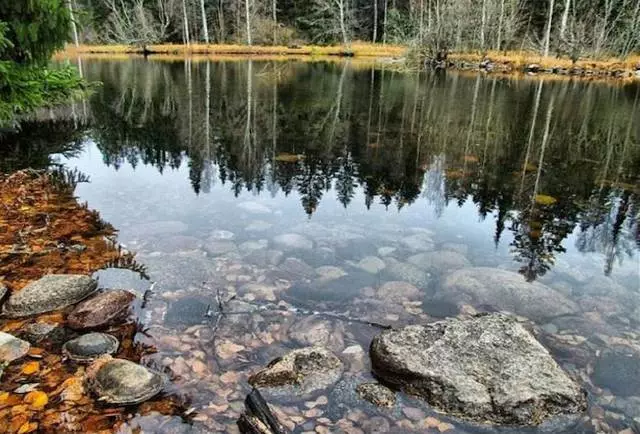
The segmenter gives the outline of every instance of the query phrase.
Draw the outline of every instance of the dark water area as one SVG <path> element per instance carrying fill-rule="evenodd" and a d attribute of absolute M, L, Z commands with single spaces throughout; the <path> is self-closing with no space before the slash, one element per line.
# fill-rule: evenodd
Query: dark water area
<path fill-rule="evenodd" d="M 118 239 L 146 268 L 149 282 L 130 271 L 110 269 L 97 273 L 103 286 L 133 288 L 143 292 L 153 283 L 154 293 L 141 315 L 148 332 L 139 339 L 158 348 L 146 362 L 173 372 L 169 393 L 186 397 L 195 411 L 189 418 L 151 413 L 134 416 L 122 430 L 141 428 L 149 432 L 233 432 L 248 391 L 247 376 L 291 349 L 315 344 L 326 346 L 344 361 L 346 372 L 338 385 L 312 399 L 296 403 L 273 402 L 280 416 L 302 432 L 438 432 L 438 427 L 454 432 L 613 432 L 640 428 L 640 86 L 473 75 L 395 72 L 391 66 L 343 62 L 190 61 L 82 60 L 85 77 L 103 84 L 89 100 L 41 114 L 22 124 L 22 134 L 1 138 L 0 171 L 60 164 L 88 175 L 91 182 L 77 186 L 76 195 L 120 231 Z M 558 362 L 589 394 L 589 411 L 572 426 L 544 425 L 538 429 L 493 428 L 446 417 L 419 401 L 403 395 L 394 410 L 377 409 L 350 395 L 348 385 L 371 380 L 368 346 L 379 329 L 369 323 L 397 326 L 480 312 L 511 312 L 531 322 L 537 336 Z M 389 300 L 380 288 L 394 289 L 399 281 L 419 289 L 419 298 Z M 452 283 L 461 272 L 477 279 L 478 285 L 461 288 Z M 213 321 L 211 311 L 228 302 L 230 314 Z M 558 313 L 550 300 L 560 300 L 571 309 Z M 444 425 L 424 425 L 430 416 Z"/>

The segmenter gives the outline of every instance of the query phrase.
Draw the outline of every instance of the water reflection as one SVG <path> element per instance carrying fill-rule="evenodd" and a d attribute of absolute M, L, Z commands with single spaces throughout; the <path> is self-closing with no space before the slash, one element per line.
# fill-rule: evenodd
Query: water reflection
<path fill-rule="evenodd" d="M 67 126 L 90 124 L 88 133 L 102 153 L 104 163 L 117 169 L 126 164 L 134 168 L 141 164 L 155 166 L 160 172 L 186 165 L 194 192 L 206 195 L 217 182 L 229 187 L 237 195 L 246 190 L 259 194 L 298 193 L 304 210 L 310 218 L 331 189 L 346 208 L 362 190 L 367 208 L 376 203 L 399 210 L 422 198 L 430 203 L 439 217 L 448 205 L 473 202 L 481 219 L 495 219 L 494 241 L 497 247 L 508 230 L 512 256 L 520 265 L 520 273 L 531 281 L 545 274 L 565 247 L 568 236 L 577 230 L 577 248 L 583 252 L 598 252 L 606 255 L 605 275 L 640 246 L 638 183 L 640 171 L 640 151 L 639 88 L 567 81 L 532 81 L 494 77 L 435 74 L 406 75 L 385 68 L 346 64 L 276 62 L 136 62 L 87 62 L 84 70 L 89 79 L 102 81 L 104 87 L 91 99 L 88 110 L 75 110 Z M 82 132 L 67 127 L 73 134 L 58 141 L 65 144 L 57 152 L 72 152 Z M 36 141 L 29 148 L 31 166 L 48 162 Z"/>

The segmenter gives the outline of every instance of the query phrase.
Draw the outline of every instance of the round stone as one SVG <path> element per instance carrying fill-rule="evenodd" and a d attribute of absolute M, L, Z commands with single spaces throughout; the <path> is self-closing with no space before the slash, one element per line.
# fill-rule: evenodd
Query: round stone
<path fill-rule="evenodd" d="M 30 348 L 30 344 L 7 333 L 0 332 L 0 363 L 4 362 L 8 363 L 21 358 L 26 355 Z"/>
<path fill-rule="evenodd" d="M 114 359 L 107 362 L 99 368 L 94 377 L 89 379 L 90 388 L 98 397 L 100 401 L 115 405 L 132 405 L 140 403 L 152 398 L 162 391 L 167 381 L 166 376 L 130 361 L 122 359 Z"/>
<path fill-rule="evenodd" d="M 23 317 L 58 310 L 77 303 L 83 300 L 97 290 L 97 282 L 87 276 L 81 275 L 47 275 L 36 281 L 31 283 L 19 291 L 13 293 L 3 306 L 3 314 L 8 317 L 13 318 Z"/>
<path fill-rule="evenodd" d="M 361 398 L 379 407 L 393 407 L 396 402 L 396 396 L 394 392 L 388 388 L 378 383 L 365 383 L 357 386 L 356 391 Z"/>
<path fill-rule="evenodd" d="M 328 349 L 321 347 L 310 347 L 294 350 L 282 357 L 273 361 L 264 369 L 256 373 L 249 378 L 249 384 L 259 389 L 267 399 L 273 399 L 285 402 L 292 402 L 311 399 L 318 394 L 334 385 L 341 378 L 344 368 L 342 362 L 332 353 Z"/>
<path fill-rule="evenodd" d="M 73 329 L 81 330 L 101 328 L 114 324 L 125 319 L 128 314 L 132 301 L 137 297 L 132 293 L 125 290 L 110 290 L 98 294 L 82 302 L 76 306 L 67 318 L 67 325 Z"/>
<path fill-rule="evenodd" d="M 63 354 L 72 360 L 79 362 L 90 362 L 104 355 L 110 355 L 115 353 L 119 346 L 118 340 L 113 336 L 102 333 L 88 333 L 65 343 L 63 347 Z"/>

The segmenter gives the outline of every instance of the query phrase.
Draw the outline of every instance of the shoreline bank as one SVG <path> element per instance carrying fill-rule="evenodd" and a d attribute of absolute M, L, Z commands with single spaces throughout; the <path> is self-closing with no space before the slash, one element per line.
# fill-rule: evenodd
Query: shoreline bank
<path fill-rule="evenodd" d="M 403 61 L 409 49 L 407 46 L 364 43 L 358 42 L 348 46 L 260 46 L 205 44 L 180 45 L 168 44 L 149 45 L 145 47 L 126 45 L 83 45 L 76 47 L 70 45 L 53 57 L 60 59 L 89 55 L 103 58 L 137 56 L 178 59 L 187 57 L 224 58 L 236 58 L 249 57 L 261 60 L 279 59 L 330 58 L 349 58 L 400 65 L 404 68 Z M 640 55 L 635 55 L 623 60 L 614 58 L 602 59 L 585 59 L 574 62 L 567 58 L 557 57 L 546 57 L 530 52 L 517 52 L 490 52 L 485 55 L 477 53 L 450 53 L 446 61 L 438 62 L 425 62 L 425 67 L 462 71 L 475 71 L 511 75 L 549 76 L 588 79 L 635 81 L 640 79 Z"/>

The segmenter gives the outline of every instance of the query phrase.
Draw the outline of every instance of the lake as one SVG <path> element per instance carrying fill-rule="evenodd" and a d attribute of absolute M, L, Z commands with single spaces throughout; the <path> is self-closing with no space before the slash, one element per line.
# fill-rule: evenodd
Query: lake
<path fill-rule="evenodd" d="M 274 402 L 280 419 L 300 432 L 438 432 L 615 432 L 640 429 L 640 85 L 440 72 L 402 73 L 392 64 L 369 64 L 355 60 L 318 62 L 243 60 L 82 60 L 85 78 L 103 83 L 88 100 L 25 120 L 21 135 L 9 138 L 0 153 L 0 171 L 60 164 L 88 175 L 91 181 L 77 186 L 77 197 L 119 230 L 118 242 L 135 255 L 144 272 L 112 268 L 96 273 L 103 287 L 131 288 L 152 295 L 139 314 L 145 329 L 136 339 L 155 348 L 142 362 L 171 372 L 172 382 L 166 393 L 187 401 L 188 415 L 131 410 L 132 417 L 119 422 L 121 432 L 233 432 L 250 387 L 247 376 L 294 348 L 322 344 L 343 359 L 346 371 L 339 383 L 311 400 Z M 481 312 L 509 312 L 523 318 L 560 365 L 588 391 L 588 413 L 568 427 L 554 425 L 528 429 L 496 428 L 449 417 L 404 394 L 395 410 L 378 409 L 350 394 L 348 385 L 373 379 L 367 349 L 382 327 L 422 323 Z M 462 273 L 477 283 L 461 288 L 453 283 Z M 550 300 L 559 300 L 572 308 L 561 312 Z M 417 289 L 418 297 L 402 297 L 406 287 Z M 385 291 L 398 292 L 391 300 Z"/>

